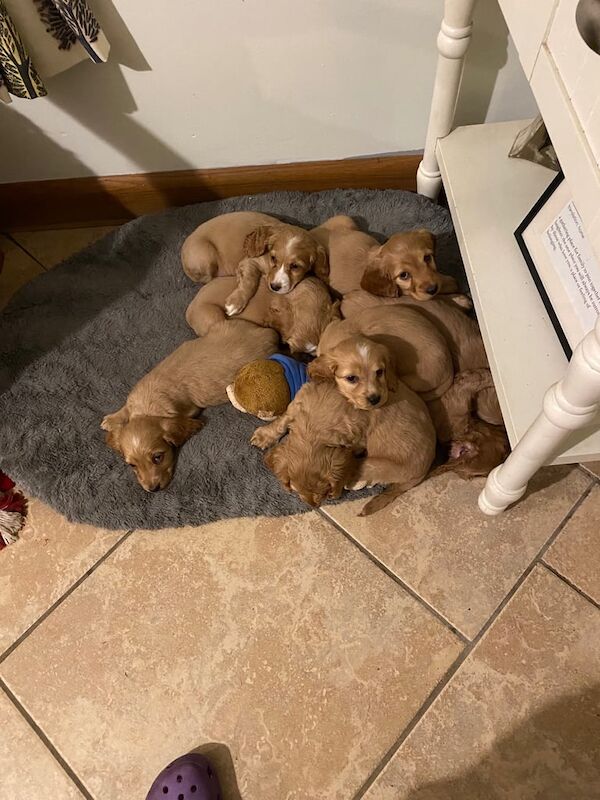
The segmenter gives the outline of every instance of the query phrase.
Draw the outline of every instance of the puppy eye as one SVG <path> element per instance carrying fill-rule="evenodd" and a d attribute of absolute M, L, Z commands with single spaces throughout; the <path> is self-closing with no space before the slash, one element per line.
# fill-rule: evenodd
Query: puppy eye
<path fill-rule="evenodd" d="M 289 268 L 293 271 L 300 269 L 300 267 L 299 265 L 295 263 L 291 263 L 289 266 Z"/>
<path fill-rule="evenodd" d="M 162 462 L 164 458 L 164 453 L 156 453 L 152 455 L 152 462 L 157 465 L 162 463 Z"/>
<path fill-rule="evenodd" d="M 356 384 L 358 381 L 358 376 L 352 375 L 348 375 L 350 376 L 345 376 L 346 381 L 352 384 Z"/>
<path fill-rule="evenodd" d="M 430 254 L 426 254 L 424 257 L 424 261 L 426 264 L 430 264 L 432 261 L 432 255 Z"/>
<path fill-rule="evenodd" d="M 384 373 L 384 369 L 382 368 L 380 368 L 376 370 L 376 373 L 375 373 L 377 377 L 382 377 Z"/>
<path fill-rule="evenodd" d="M 276 263 L 276 258 L 275 254 L 271 253 L 270 256 L 271 263 L 274 264 Z"/>
<path fill-rule="evenodd" d="M 402 271 L 399 276 L 401 280 L 408 280 L 410 277 L 410 273 L 407 271 Z"/>

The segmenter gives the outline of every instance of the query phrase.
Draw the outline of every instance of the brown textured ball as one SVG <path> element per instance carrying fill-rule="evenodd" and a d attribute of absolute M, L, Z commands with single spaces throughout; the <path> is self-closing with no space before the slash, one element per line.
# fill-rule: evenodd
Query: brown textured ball
<path fill-rule="evenodd" d="M 234 406 L 261 419 L 273 419 L 284 413 L 291 400 L 290 390 L 281 364 L 273 360 L 265 359 L 251 362 L 240 369 L 232 385 L 228 389 L 228 394 Z"/>

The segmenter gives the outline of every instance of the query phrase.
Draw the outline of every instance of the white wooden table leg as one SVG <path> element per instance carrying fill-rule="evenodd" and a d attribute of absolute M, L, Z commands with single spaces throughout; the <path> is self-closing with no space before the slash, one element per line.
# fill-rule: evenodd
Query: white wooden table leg
<path fill-rule="evenodd" d="M 549 462 L 571 432 L 584 426 L 593 421 L 600 408 L 600 316 L 593 331 L 587 334 L 575 351 L 563 379 L 548 390 L 544 398 L 543 410 L 504 463 L 491 472 L 479 499 L 479 507 L 485 514 L 494 515 L 500 513 L 524 494 L 529 480 L 540 467 Z"/>
<path fill-rule="evenodd" d="M 461 80 L 465 55 L 470 42 L 472 30 L 472 14 L 476 0 L 445 0 L 444 17 L 437 40 L 438 56 L 434 87 L 427 133 L 423 159 L 418 167 L 417 178 L 417 192 L 433 199 L 437 198 L 441 185 L 441 176 L 436 155 L 437 140 L 449 134 L 453 124 L 457 99 Z"/>

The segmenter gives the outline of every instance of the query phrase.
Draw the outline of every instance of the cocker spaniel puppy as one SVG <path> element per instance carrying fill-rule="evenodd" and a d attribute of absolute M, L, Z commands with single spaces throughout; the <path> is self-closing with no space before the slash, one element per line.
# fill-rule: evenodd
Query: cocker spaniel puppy
<path fill-rule="evenodd" d="M 322 280 L 328 281 L 329 269 L 326 249 L 307 231 L 297 226 L 281 222 L 273 217 L 253 212 L 232 212 L 212 219 L 197 228 L 186 240 L 182 248 L 182 259 L 184 272 L 195 281 L 206 282 L 216 276 L 237 275 L 237 287 L 226 300 L 225 309 L 228 316 L 238 315 L 246 306 L 256 291 L 262 275 L 271 292 L 285 294 L 293 289 L 307 274 L 312 273 Z"/>
<path fill-rule="evenodd" d="M 143 377 L 131 391 L 124 406 L 118 411 L 104 417 L 101 426 L 106 433 L 106 443 L 121 455 L 134 472 L 139 483 L 146 491 L 153 492 L 166 487 L 172 479 L 176 460 L 176 449 L 201 428 L 203 423 L 196 417 L 203 408 L 227 402 L 226 386 L 231 383 L 239 369 L 250 361 L 270 356 L 277 351 L 277 334 L 273 330 L 256 326 L 248 322 L 237 320 L 222 323 L 214 327 L 205 337 L 185 342 Z"/>

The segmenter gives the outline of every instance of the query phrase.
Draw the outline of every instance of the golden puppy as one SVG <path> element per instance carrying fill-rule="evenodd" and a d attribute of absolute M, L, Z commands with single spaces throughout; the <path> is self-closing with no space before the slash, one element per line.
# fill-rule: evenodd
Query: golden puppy
<path fill-rule="evenodd" d="M 185 240 L 181 252 L 181 258 L 184 271 L 189 278 L 195 282 L 206 283 L 216 276 L 235 276 L 240 261 L 247 255 L 244 249 L 245 238 L 260 226 L 281 224 L 279 220 L 266 214 L 245 211 L 225 214 L 212 218 L 195 229 Z"/>
<path fill-rule="evenodd" d="M 363 335 L 387 348 L 391 358 L 390 369 L 412 389 L 420 394 L 427 400 L 441 396 L 452 383 L 454 372 L 452 357 L 445 339 L 438 329 L 418 311 L 411 308 L 396 305 L 366 309 L 351 319 L 331 323 L 325 330 L 320 340 L 317 352 L 319 357 L 311 365 L 312 374 L 316 376 L 321 370 L 324 377 L 338 372 L 342 367 L 347 375 L 355 375 L 352 371 L 348 372 L 347 349 L 339 354 L 336 348 L 341 342 L 355 335 Z M 360 352 L 356 346 L 356 358 L 369 362 L 371 350 Z"/>
<path fill-rule="evenodd" d="M 123 456 L 125 462 L 134 469 L 138 482 L 148 492 L 164 489 L 172 479 L 176 457 L 175 450 L 202 427 L 202 422 L 194 418 L 202 408 L 227 402 L 226 388 L 241 367 L 253 360 L 269 356 L 277 350 L 277 332 L 240 320 L 216 324 L 205 337 L 185 342 L 141 379 L 130 393 L 124 406 L 118 411 L 103 418 L 101 426 L 106 432 L 106 443 Z"/>
<path fill-rule="evenodd" d="M 310 272 L 326 282 L 328 278 L 329 270 L 326 250 L 307 231 L 300 227 L 280 222 L 275 218 L 252 212 L 236 212 L 216 217 L 200 226 L 185 241 L 182 250 L 182 260 L 186 274 L 194 280 L 205 282 L 218 275 L 237 274 L 237 287 L 226 300 L 225 309 L 228 316 L 238 315 L 243 310 L 257 289 L 262 274 L 271 292 L 284 294 L 290 291 Z"/>
<path fill-rule="evenodd" d="M 434 422 L 439 440 L 449 445 L 449 461 L 435 470 L 433 474 L 452 470 L 464 478 L 490 474 L 488 473 L 505 459 L 510 451 L 508 439 L 503 425 L 492 425 L 475 417 L 475 401 L 485 389 L 493 389 L 492 377 L 489 369 L 476 369 L 462 372 L 456 375 L 454 383 L 441 399 L 428 405 Z"/>
<path fill-rule="evenodd" d="M 332 389 L 330 384 L 309 382 L 302 387 L 284 414 L 271 423 L 256 430 L 251 439 L 252 444 L 263 449 L 275 444 L 290 428 L 294 431 L 278 446 L 265 455 L 265 463 L 278 478 L 286 490 L 297 492 L 306 503 L 314 507 L 319 506 L 324 499 L 336 499 L 342 493 L 344 486 L 355 481 L 358 462 L 354 455 L 355 450 L 360 451 L 364 450 L 365 421 Z"/>
<path fill-rule="evenodd" d="M 416 310 L 437 328 L 444 337 L 451 353 L 456 374 L 467 370 L 488 369 L 489 365 L 483 342 L 477 322 L 464 311 L 469 307 L 463 302 L 463 296 L 448 297 L 438 296 L 428 303 L 423 304 L 408 297 L 394 298 L 377 297 L 363 290 L 348 293 L 343 299 L 341 309 L 344 317 L 350 319 L 358 317 L 364 309 L 385 306 L 407 306 Z M 480 389 L 475 399 L 475 408 L 478 417 L 492 425 L 503 425 L 503 420 L 494 386 L 491 384 Z"/>
<path fill-rule="evenodd" d="M 439 293 L 445 294 L 458 291 L 456 281 L 451 277 L 438 272 L 435 260 L 435 237 L 429 230 L 409 231 L 395 234 L 382 245 L 372 237 L 351 227 L 347 217 L 335 217 L 318 227 L 311 230 L 311 234 L 328 248 L 330 269 L 330 286 L 342 295 L 361 288 L 375 295 L 390 297 L 408 295 L 419 301 L 427 301 Z"/>
<path fill-rule="evenodd" d="M 282 443 L 265 453 L 264 462 L 279 480 L 287 491 L 295 491 L 303 501 L 313 508 L 319 507 L 326 499 L 334 500 L 340 498 L 345 486 L 355 483 L 359 461 L 354 456 L 351 448 L 343 446 L 334 446 L 315 441 L 311 447 L 307 448 L 305 440 L 298 433 L 287 437 Z"/>
<path fill-rule="evenodd" d="M 428 473 L 435 454 L 435 432 L 424 402 L 400 381 L 385 405 L 366 412 L 350 404 L 331 381 L 305 384 L 289 406 L 285 414 L 270 424 L 256 430 L 250 442 L 262 450 L 274 444 L 289 431 L 288 437 L 265 457 L 265 461 L 287 489 L 298 493 L 305 502 L 317 507 L 324 499 L 334 499 L 339 496 L 344 485 L 353 484 L 360 486 L 392 483 L 384 493 L 372 499 L 362 510 L 361 515 L 369 514 L 384 507 L 396 496 L 421 482 Z M 357 457 L 366 448 L 367 454 L 364 458 Z"/>
<path fill-rule="evenodd" d="M 451 353 L 456 371 L 474 369 L 489 366 L 478 324 L 475 319 L 468 315 L 464 306 L 457 303 L 456 298 L 462 299 L 462 295 L 451 297 L 439 295 L 426 304 L 407 296 L 394 298 L 376 296 L 364 290 L 357 290 L 349 293 L 343 297 L 341 307 L 342 314 L 345 319 L 354 319 L 367 309 L 373 309 L 379 307 L 401 307 L 414 309 L 435 326 L 444 337 Z"/>
<path fill-rule="evenodd" d="M 308 365 L 308 374 L 313 381 L 334 380 L 341 395 L 355 408 L 365 410 L 379 407 L 387 403 L 389 391 L 394 391 L 397 386 L 397 379 L 388 348 L 365 336 L 353 335 L 341 341 L 325 353 Z"/>
<path fill-rule="evenodd" d="M 316 277 L 310 275 L 286 295 L 271 294 L 263 281 L 239 318 L 276 330 L 284 343 L 288 345 L 292 353 L 315 353 L 322 333 L 330 322 L 341 318 L 339 308 L 340 302 L 332 300 L 328 287 Z M 235 277 L 223 277 L 214 279 L 200 290 L 186 311 L 186 319 L 191 328 L 200 336 L 204 335 L 213 325 L 226 319 L 225 310 L 226 299 L 235 287 Z"/>

